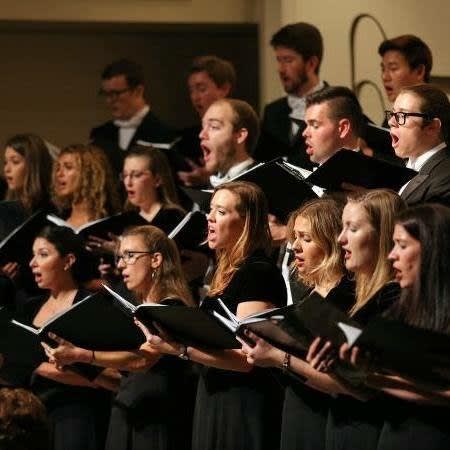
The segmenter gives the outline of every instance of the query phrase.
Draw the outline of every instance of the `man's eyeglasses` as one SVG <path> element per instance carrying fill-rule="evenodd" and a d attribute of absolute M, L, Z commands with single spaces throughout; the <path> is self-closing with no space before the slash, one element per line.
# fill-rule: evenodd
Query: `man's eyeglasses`
<path fill-rule="evenodd" d="M 395 121 L 396 121 L 398 125 L 405 125 L 407 117 L 421 117 L 430 122 L 433 118 L 428 115 L 423 113 L 407 112 L 394 112 L 389 110 L 385 110 L 385 116 L 387 121 L 388 121 L 393 117 L 395 117 Z"/>
<path fill-rule="evenodd" d="M 128 173 L 127 172 L 123 172 L 119 174 L 119 177 L 122 182 L 129 178 L 132 180 L 134 179 L 138 179 L 144 175 L 145 174 L 151 172 L 148 170 L 145 170 L 141 171 L 132 171 Z"/>
<path fill-rule="evenodd" d="M 121 254 L 116 254 L 115 257 L 115 261 L 116 267 L 119 263 L 121 259 L 125 264 L 126 265 L 131 265 L 135 264 L 138 259 L 148 254 L 153 254 L 153 252 L 147 251 L 126 251 Z"/>
<path fill-rule="evenodd" d="M 105 98 L 109 98 L 113 100 L 117 99 L 118 97 L 126 92 L 132 90 L 130 89 L 132 88 L 128 87 L 120 90 L 108 90 L 100 89 L 97 94 L 101 97 Z"/>

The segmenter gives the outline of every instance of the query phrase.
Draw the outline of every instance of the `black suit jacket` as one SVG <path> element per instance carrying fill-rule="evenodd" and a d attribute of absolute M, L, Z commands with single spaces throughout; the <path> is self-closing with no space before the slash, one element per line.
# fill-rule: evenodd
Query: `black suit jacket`
<path fill-rule="evenodd" d="M 175 134 L 172 129 L 161 121 L 156 115 L 149 111 L 145 116 L 130 142 L 129 146 L 126 150 L 122 150 L 119 146 L 119 129 L 111 120 L 91 130 L 90 137 L 93 144 L 103 149 L 108 157 L 113 169 L 116 174 L 120 173 L 122 169 L 123 163 L 127 150 L 139 140 L 150 142 L 166 143 L 171 142 L 175 139 Z"/>
<path fill-rule="evenodd" d="M 411 206 L 422 203 L 434 202 L 450 206 L 450 149 L 446 148 L 439 151 L 429 159 L 419 172 L 409 183 L 401 195 L 408 205 Z"/>

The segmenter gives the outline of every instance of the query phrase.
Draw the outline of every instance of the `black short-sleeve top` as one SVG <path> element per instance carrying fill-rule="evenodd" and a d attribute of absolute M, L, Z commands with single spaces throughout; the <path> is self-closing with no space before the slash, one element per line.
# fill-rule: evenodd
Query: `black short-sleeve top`
<path fill-rule="evenodd" d="M 216 297 L 206 297 L 201 306 L 203 308 L 212 310 L 217 307 L 217 298 L 220 298 L 233 313 L 236 313 L 238 304 L 249 301 L 263 301 L 271 303 L 276 307 L 281 307 L 286 305 L 287 300 L 286 287 L 280 271 L 276 265 L 261 251 L 257 251 L 245 259 L 234 275 L 222 294 Z"/>

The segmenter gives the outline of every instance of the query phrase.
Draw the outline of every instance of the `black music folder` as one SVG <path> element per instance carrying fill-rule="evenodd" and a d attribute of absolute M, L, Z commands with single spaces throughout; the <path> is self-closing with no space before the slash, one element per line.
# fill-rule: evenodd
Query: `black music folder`
<path fill-rule="evenodd" d="M 201 211 L 206 212 L 210 212 L 210 204 L 213 192 L 213 188 L 205 188 L 205 189 L 186 187 L 180 187 L 181 191 L 189 197 L 189 198 Z"/>
<path fill-rule="evenodd" d="M 241 327 L 248 329 L 274 346 L 299 357 L 304 358 L 313 340 L 318 337 L 331 341 L 334 345 L 339 346 L 346 341 L 344 332 L 338 327 L 338 323 L 354 324 L 346 314 L 318 294 L 314 292 L 302 302 L 269 311 L 262 315 L 247 318 L 241 322 Z"/>
<path fill-rule="evenodd" d="M 25 324 L 15 319 L 0 321 L 5 325 L 0 333 L 0 352 L 3 356 L 3 365 L 0 371 L 0 378 L 6 378 L 3 373 L 3 367 L 9 373 L 8 378 L 25 368 L 30 372 L 42 362 L 48 360 L 39 342 L 44 341 L 51 346 L 57 346 L 55 342 L 48 337 L 48 333 L 51 332 L 79 347 L 94 350 L 105 351 L 134 350 L 138 349 L 145 339 L 142 333 L 135 325 L 132 316 L 126 314 L 113 303 L 110 297 L 96 293 L 90 295 L 53 317 L 40 328 Z M 77 363 L 71 366 L 72 370 L 87 378 L 92 379 L 102 370 L 84 363 Z M 7 312 L 3 312 L 3 317 L 6 317 Z"/>
<path fill-rule="evenodd" d="M 402 159 L 396 156 L 393 148 L 392 147 L 392 139 L 390 133 L 390 129 L 374 124 L 368 118 L 364 135 L 364 138 L 367 144 L 373 151 L 375 157 L 395 164 L 404 166 Z"/>
<path fill-rule="evenodd" d="M 95 220 L 87 223 L 79 227 L 75 227 L 70 224 L 56 215 L 50 214 L 47 215 L 48 224 L 51 224 L 70 228 L 75 234 L 79 234 L 83 239 L 87 239 L 90 236 L 94 236 L 105 239 L 109 239 L 108 232 L 117 235 L 122 234 L 125 229 L 131 226 L 148 225 L 148 223 L 144 218 L 134 211 L 129 212 L 125 212 Z"/>
<path fill-rule="evenodd" d="M 136 306 L 124 298 L 109 287 L 104 285 L 105 289 L 115 298 L 120 306 L 126 313 L 134 316 L 144 324 L 154 333 L 158 333 L 154 326 L 154 322 L 158 323 L 165 330 L 176 340 L 186 345 L 202 348 L 213 349 L 223 349 L 240 348 L 240 344 L 236 339 L 234 334 L 211 314 L 198 308 L 181 305 L 165 305 L 146 303 Z"/>
<path fill-rule="evenodd" d="M 397 191 L 418 173 L 414 170 L 387 162 L 377 158 L 364 155 L 363 153 L 345 149 L 341 149 L 320 166 L 310 175 L 306 179 L 306 181 L 313 184 L 332 191 L 339 191 L 343 190 L 341 186 L 343 182 L 369 189 L 388 188 Z"/>
<path fill-rule="evenodd" d="M 266 196 L 270 212 L 283 221 L 286 220 L 290 213 L 296 209 L 307 200 L 317 198 L 317 194 L 313 190 L 307 179 L 304 178 L 299 169 L 285 162 L 281 159 L 276 159 L 271 161 L 260 163 L 235 177 L 229 181 L 246 181 L 255 183 L 262 189 Z"/>
<path fill-rule="evenodd" d="M 199 211 L 191 211 L 185 215 L 185 216 L 180 222 L 168 235 L 168 237 L 174 240 L 180 250 L 183 249 L 194 250 L 198 249 L 199 245 L 207 239 L 207 220 L 205 214 Z"/>
<path fill-rule="evenodd" d="M 375 369 L 391 371 L 410 378 L 442 387 L 450 388 L 450 335 L 435 332 L 415 327 L 393 320 L 381 317 L 376 317 L 364 328 L 343 323 L 337 324 L 345 334 L 348 342 L 351 346 L 359 346 L 362 350 L 369 351 L 373 359 L 372 364 Z"/>
<path fill-rule="evenodd" d="M 28 265 L 32 254 L 32 247 L 34 240 L 43 227 L 47 224 L 46 213 L 43 211 L 38 211 L 9 233 L 0 243 L 0 265 L 9 262 L 17 262 L 22 265 Z"/>

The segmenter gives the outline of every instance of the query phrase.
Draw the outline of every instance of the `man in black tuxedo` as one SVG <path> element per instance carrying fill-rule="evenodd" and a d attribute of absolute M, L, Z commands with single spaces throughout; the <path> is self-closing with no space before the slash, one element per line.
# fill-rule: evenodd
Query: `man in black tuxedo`
<path fill-rule="evenodd" d="M 393 147 L 397 156 L 401 158 L 408 158 L 407 167 L 419 171 L 417 175 L 400 189 L 399 193 L 409 206 L 427 202 L 436 202 L 450 206 L 450 153 L 448 145 L 450 126 L 450 103 L 446 94 L 434 86 L 427 84 L 422 84 L 402 89 L 396 98 L 392 111 L 387 111 L 387 117 L 390 127 Z"/>
<path fill-rule="evenodd" d="M 319 72 L 323 51 L 323 43 L 321 34 L 315 26 L 307 23 L 295 23 L 283 27 L 273 35 L 270 43 L 274 49 L 278 65 L 278 73 L 284 89 L 287 95 L 267 105 L 264 111 L 261 128 L 261 137 L 255 153 L 255 160 L 269 160 L 279 156 L 287 156 L 289 161 L 305 168 L 311 168 L 312 165 L 306 152 L 302 133 L 305 127 L 304 119 L 306 95 L 323 88 L 325 84 L 319 77 Z"/>
<path fill-rule="evenodd" d="M 236 73 L 234 67 L 231 62 L 213 55 L 198 56 L 193 60 L 189 72 L 187 82 L 190 99 L 193 107 L 198 114 L 200 121 L 208 109 L 210 105 L 216 101 L 230 96 L 236 82 Z M 199 125 L 181 130 L 181 138 L 177 145 L 177 149 L 186 158 L 191 170 L 182 170 L 177 173 L 178 177 L 185 186 L 195 187 L 208 185 L 209 181 L 209 174 L 204 165 L 199 134 L 201 130 L 201 123 L 197 124 Z"/>
<path fill-rule="evenodd" d="M 128 149 L 139 140 L 155 143 L 169 143 L 175 139 L 174 132 L 152 112 L 144 96 L 144 87 L 145 81 L 142 67 L 136 62 L 124 59 L 110 63 L 103 71 L 101 77 L 101 88 L 99 93 L 104 97 L 113 119 L 91 130 L 90 136 L 92 143 L 103 149 L 108 157 L 116 174 L 122 170 L 123 161 Z"/>

